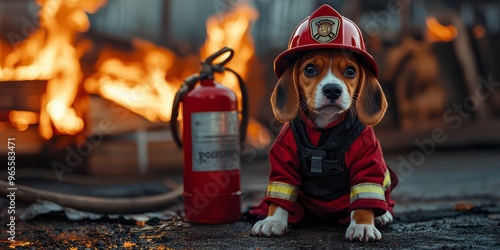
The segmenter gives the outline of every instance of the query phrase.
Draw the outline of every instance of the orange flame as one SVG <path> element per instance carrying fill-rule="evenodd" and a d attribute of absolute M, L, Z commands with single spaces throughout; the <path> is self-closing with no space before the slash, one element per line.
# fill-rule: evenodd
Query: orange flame
<path fill-rule="evenodd" d="M 250 69 L 255 52 L 255 48 L 251 33 L 251 25 L 259 18 L 259 13 L 253 8 L 245 4 L 237 6 L 230 11 L 221 15 L 216 15 L 209 17 L 206 23 L 207 29 L 207 38 L 204 45 L 201 49 L 201 58 L 207 57 L 221 48 L 225 46 L 232 48 L 235 52 L 234 57 L 226 66 L 236 71 L 244 80 L 248 79 Z M 271 132 L 254 119 L 250 118 L 247 133 L 247 140 L 249 144 L 259 148 L 264 147 L 270 143 L 271 139 Z M 231 73 L 225 72 L 221 75 L 219 74 L 215 76 L 217 81 L 222 83 L 236 93 L 241 107 L 241 96 L 237 78 Z"/>
<path fill-rule="evenodd" d="M 235 52 L 234 57 L 226 66 L 235 70 L 245 80 L 248 78 L 249 70 L 255 51 L 253 40 L 250 33 L 252 23 L 258 19 L 258 12 L 253 8 L 247 5 L 239 5 L 229 12 L 222 15 L 216 15 L 209 17 L 206 23 L 207 27 L 207 38 L 204 45 L 201 49 L 201 57 L 205 58 L 225 46 L 232 48 Z M 241 99 L 240 93 L 238 85 L 238 80 L 230 72 L 224 72 L 223 76 L 216 76 L 216 80 L 223 83 L 237 94 L 239 99 Z"/>
<path fill-rule="evenodd" d="M 133 45 L 135 49 L 132 53 L 125 53 L 108 49 L 101 53 L 97 64 L 98 72 L 85 81 L 84 86 L 87 92 L 98 94 L 121 105 L 153 122 L 170 120 L 173 99 L 182 79 L 193 73 L 198 72 L 200 67 L 198 56 L 192 55 L 182 58 L 177 58 L 174 53 L 169 50 L 155 45 L 149 42 L 140 40 L 134 40 Z M 211 16 L 207 21 L 207 38 L 204 45 L 201 49 L 201 58 L 205 58 L 225 46 L 231 47 L 235 52 L 233 59 L 226 65 L 236 71 L 246 80 L 249 74 L 249 70 L 255 50 L 250 32 L 252 23 L 258 18 L 258 11 L 246 5 L 241 5 L 224 14 Z M 270 141 L 270 132 L 254 120 L 250 120 L 248 132 L 251 145 L 267 145 Z M 234 91 L 241 100 L 237 79 L 231 74 L 216 75 L 217 80 Z"/>
<path fill-rule="evenodd" d="M 235 51 L 234 57 L 226 66 L 236 71 L 244 80 L 248 79 L 250 68 L 253 62 L 255 52 L 255 48 L 251 33 L 251 25 L 259 18 L 259 13 L 253 8 L 247 5 L 243 4 L 237 6 L 232 10 L 221 15 L 216 15 L 209 17 L 206 23 L 207 27 L 207 39 L 204 45 L 201 49 L 201 57 L 204 58 L 215 52 L 226 45 Z M 247 140 L 249 144 L 259 148 L 269 145 L 271 138 L 271 132 L 254 119 L 250 118 L 247 133 Z M 241 96 L 237 78 L 229 72 L 225 72 L 221 75 L 219 74 L 215 76 L 217 81 L 232 89 L 237 96 L 241 107 Z"/>
<path fill-rule="evenodd" d="M 86 90 L 90 93 L 96 93 L 123 106 L 153 122 L 159 120 L 167 122 L 170 118 L 173 98 L 177 89 L 180 84 L 180 80 L 173 78 L 166 81 L 165 76 L 172 67 L 176 58 L 174 53 L 164 48 L 161 48 L 149 42 L 141 40 L 134 40 L 133 43 L 135 50 L 133 53 L 125 54 L 112 50 L 108 50 L 101 54 L 98 63 L 98 73 L 86 80 L 84 84 Z"/>
<path fill-rule="evenodd" d="M 51 138 L 53 134 L 52 125 L 62 134 L 75 134 L 83 129 L 83 120 L 72 106 L 75 100 L 82 77 L 79 60 L 86 46 L 75 46 L 74 41 L 76 34 L 87 31 L 90 25 L 86 13 L 93 13 L 107 1 L 105 0 L 74 0 L 70 1 L 50 0 L 37 0 L 41 8 L 39 12 L 40 28 L 5 57 L 3 65 L 0 69 L 0 80 L 48 80 L 46 92 L 42 97 L 42 103 L 40 113 L 40 134 L 47 139 Z M 20 123 L 16 119 L 12 123 Z"/>
<path fill-rule="evenodd" d="M 426 24 L 428 28 L 427 32 L 427 36 L 431 41 L 436 42 L 449 42 L 453 40 L 457 37 L 458 33 L 458 32 L 455 26 L 451 25 L 445 26 L 439 23 L 436 18 L 432 17 L 427 17 L 426 20 Z"/>
<path fill-rule="evenodd" d="M 198 56 L 193 54 L 179 59 L 172 51 L 149 42 L 137 39 L 132 41 L 134 52 L 127 53 L 111 49 L 106 49 L 100 53 L 96 66 L 96 73 L 84 80 L 83 87 L 86 92 L 96 94 L 119 104 L 153 122 L 159 121 L 164 122 L 170 120 L 173 97 L 181 83 L 181 79 L 200 70 L 199 60 L 226 46 L 231 47 L 236 53 L 227 66 L 235 70 L 246 80 L 249 75 L 249 69 L 254 60 L 255 48 L 250 32 L 252 23 L 258 18 L 258 11 L 247 5 L 241 5 L 226 13 L 212 16 L 207 21 L 207 39 Z M 0 80 L 21 80 L 44 79 L 48 81 L 46 91 L 42 99 L 42 108 L 38 119 L 34 119 L 34 114 L 14 111 L 10 117 L 11 123 L 20 130 L 26 129 L 28 125 L 39 121 L 41 135 L 45 138 L 50 138 L 53 134 L 53 127 L 61 134 L 74 134 L 85 128 L 82 116 L 74 107 L 82 78 L 79 59 L 86 49 L 85 44 L 75 44 L 74 39 L 77 34 L 88 30 L 90 25 L 86 13 L 95 13 L 107 0 L 37 0 L 41 7 L 40 13 L 41 28 L 18 46 L 5 57 L 0 59 Z M 251 138 L 250 145 L 267 145 L 270 140 L 269 132 L 255 120 L 250 120 L 248 132 Z M 241 101 L 237 79 L 231 74 L 216 75 L 217 81 L 232 89 Z M 5 43 L 0 43 L 0 49 L 9 48 Z"/>
<path fill-rule="evenodd" d="M 31 123 L 32 124 L 37 124 L 39 119 L 39 117 L 38 113 L 27 111 L 19 111 L 13 110 L 9 112 L 9 119 L 14 127 L 15 127 L 20 131 L 25 131 Z"/>
<path fill-rule="evenodd" d="M 135 39 L 133 43 L 135 49 L 133 53 L 125 54 L 111 50 L 106 50 L 100 57 L 98 61 L 98 73 L 85 81 L 84 85 L 86 90 L 91 93 L 96 93 L 125 107 L 151 121 L 170 121 L 172 103 L 174 95 L 181 83 L 180 79 L 184 77 L 180 72 L 171 72 L 175 62 L 184 60 L 189 62 L 189 58 L 177 58 L 173 52 L 155 45 L 149 42 Z M 253 42 L 249 33 L 251 22 L 257 18 L 258 14 L 254 9 L 248 6 L 241 6 L 222 16 L 212 16 L 207 21 L 207 40 L 201 50 L 201 59 L 206 57 L 225 46 L 233 48 L 236 52 L 232 60 L 227 66 L 232 67 L 245 79 L 247 78 L 249 63 L 254 53 Z M 239 93 L 237 79 L 230 74 L 224 75 L 218 81 Z M 183 64 L 185 72 L 196 73 L 201 65 L 196 64 Z M 166 75 L 170 76 L 167 82 Z"/>

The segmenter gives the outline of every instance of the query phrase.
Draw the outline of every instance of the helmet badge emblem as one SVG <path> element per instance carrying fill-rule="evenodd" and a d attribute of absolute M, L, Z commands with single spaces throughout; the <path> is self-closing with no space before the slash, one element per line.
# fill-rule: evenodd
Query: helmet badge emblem
<path fill-rule="evenodd" d="M 317 41 L 323 43 L 327 43 L 333 40 L 337 37 L 339 29 L 340 20 L 336 17 L 326 17 L 324 16 L 313 19 L 310 23 L 311 36 Z"/>

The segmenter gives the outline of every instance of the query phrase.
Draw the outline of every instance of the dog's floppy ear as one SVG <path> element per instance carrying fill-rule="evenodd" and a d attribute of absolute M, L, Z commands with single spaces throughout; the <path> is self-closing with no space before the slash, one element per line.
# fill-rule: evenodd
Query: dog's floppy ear
<path fill-rule="evenodd" d="M 356 109 L 357 115 L 361 123 L 365 124 L 367 126 L 373 126 L 381 121 L 386 111 L 387 107 L 387 101 L 383 91 L 376 77 L 366 68 L 362 67 L 363 74 L 360 78 L 360 82 L 358 86 L 358 90 L 356 104 Z"/>
<path fill-rule="evenodd" d="M 283 122 L 287 122 L 293 120 L 297 116 L 299 107 L 298 81 L 296 73 L 296 69 L 300 63 L 295 63 L 295 65 L 288 67 L 284 72 L 279 79 L 273 92 L 271 96 L 271 103 L 273 112 L 275 116 L 279 121 Z"/>

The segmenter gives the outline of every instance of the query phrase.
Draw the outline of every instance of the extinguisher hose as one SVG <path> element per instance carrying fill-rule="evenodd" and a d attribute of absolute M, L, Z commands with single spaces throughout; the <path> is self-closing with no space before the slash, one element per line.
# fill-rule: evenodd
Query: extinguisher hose
<path fill-rule="evenodd" d="M 225 47 L 207 57 L 202 63 L 202 68 L 199 74 L 194 74 L 185 79 L 183 83 L 174 98 L 171 115 L 170 126 L 173 139 L 177 146 L 182 149 L 182 142 L 179 135 L 177 120 L 179 113 L 179 108 L 183 98 L 194 88 L 199 81 L 212 77 L 215 72 L 221 73 L 227 70 L 232 73 L 237 77 L 242 99 L 240 131 L 240 143 L 245 142 L 249 116 L 248 91 L 242 77 L 232 69 L 223 66 L 232 59 L 234 52 L 231 48 Z M 213 64 L 214 60 L 229 51 L 229 55 L 221 63 Z"/>
<path fill-rule="evenodd" d="M 240 143 L 242 143 L 245 141 L 249 119 L 249 110 L 248 95 L 248 91 L 241 76 L 238 74 L 233 70 L 229 68 L 224 69 L 230 72 L 231 72 L 237 77 L 241 94 L 242 98 L 241 120 L 240 129 Z"/>
<path fill-rule="evenodd" d="M 179 148 L 182 148 L 182 143 L 180 137 L 179 137 L 177 120 L 179 109 L 180 103 L 183 97 L 193 89 L 196 84 L 200 79 L 200 78 L 197 74 L 193 74 L 184 80 L 184 81 L 174 98 L 171 115 L 170 126 L 172 134 L 174 141 Z"/>

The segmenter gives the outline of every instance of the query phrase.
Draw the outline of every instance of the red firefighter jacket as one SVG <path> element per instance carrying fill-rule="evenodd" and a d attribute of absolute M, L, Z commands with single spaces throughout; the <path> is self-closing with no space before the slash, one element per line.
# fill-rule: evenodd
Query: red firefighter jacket
<path fill-rule="evenodd" d="M 387 211 L 393 213 L 394 201 L 390 198 L 390 193 L 397 183 L 397 177 L 388 167 L 384 160 L 379 142 L 376 138 L 372 127 L 366 127 L 345 152 L 345 166 L 349 173 L 350 191 L 332 200 L 319 199 L 308 196 L 301 189 L 301 177 L 299 173 L 299 159 L 297 145 L 290 124 L 286 122 L 270 151 L 270 170 L 269 183 L 265 198 L 260 205 L 250 209 L 250 214 L 261 218 L 266 218 L 269 203 L 273 203 L 281 207 L 289 212 L 289 223 L 294 223 L 302 220 L 305 210 L 322 219 L 337 220 L 341 223 L 348 223 L 350 219 L 350 211 L 357 209 L 372 209 L 376 217 L 382 215 Z M 317 146 L 322 132 L 302 113 L 301 117 L 306 126 L 306 132 L 312 144 Z M 334 127 L 346 118 L 343 117 L 328 125 L 326 129 Z"/>

